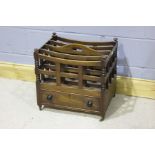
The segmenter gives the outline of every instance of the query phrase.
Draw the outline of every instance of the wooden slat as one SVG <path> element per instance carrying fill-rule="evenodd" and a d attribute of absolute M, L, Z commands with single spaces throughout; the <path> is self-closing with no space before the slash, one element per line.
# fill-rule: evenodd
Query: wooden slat
<path fill-rule="evenodd" d="M 47 75 L 51 75 L 56 76 L 56 72 L 54 71 L 50 71 L 38 69 L 37 72 L 37 73 Z"/>
<path fill-rule="evenodd" d="M 98 82 L 101 82 L 101 78 L 96 76 L 87 75 L 83 75 L 83 79 L 86 80 Z"/>
<path fill-rule="evenodd" d="M 96 50 L 113 50 L 111 49 L 115 46 L 113 45 L 101 45 L 103 46 L 99 45 L 100 46 L 95 45 L 97 46 L 87 45 L 89 47 Z M 56 46 L 63 46 L 69 44 L 67 42 L 63 42 L 51 40 L 48 42 L 48 44 Z"/>
<path fill-rule="evenodd" d="M 114 41 L 108 42 L 93 42 L 79 41 L 70 39 L 64 38 L 57 36 L 57 40 L 63 41 L 64 42 L 73 43 L 77 43 L 85 45 L 96 45 L 94 46 L 98 45 L 96 46 L 103 45 L 115 45 L 115 42 Z"/>
<path fill-rule="evenodd" d="M 93 75 L 98 76 L 100 76 L 101 75 L 101 71 L 100 70 L 86 69 L 85 70 L 85 74 Z M 64 72 L 78 73 L 78 68 L 70 67 L 66 66 L 63 68 Z M 49 68 L 53 70 L 55 70 L 55 65 L 44 64 L 43 67 L 44 67 L 47 68 L 45 67 Z"/>
<path fill-rule="evenodd" d="M 86 80 L 99 82 L 102 81 L 100 79 L 102 78 L 99 77 L 87 75 L 83 75 L 83 80 Z M 61 74 L 61 77 L 72 78 L 79 79 L 79 75 L 78 74 L 70 73 L 61 72 L 60 76 Z"/>
<path fill-rule="evenodd" d="M 63 53 L 60 51 L 55 49 L 59 47 L 55 47 L 51 45 L 47 44 L 46 44 L 40 49 L 48 49 L 52 51 L 55 51 Z M 111 51 L 111 49 L 106 49 L 102 50 L 95 51 L 97 52 L 101 55 L 109 55 Z M 89 54 L 88 56 L 90 56 Z"/>
<path fill-rule="evenodd" d="M 51 45 L 62 46 L 66 45 L 66 43 L 56 41 L 52 40 L 49 41 L 49 42 Z"/>
<path fill-rule="evenodd" d="M 109 55 L 102 56 L 104 57 L 98 56 L 85 56 L 77 55 L 79 56 L 75 55 L 62 53 L 57 52 L 53 51 L 49 51 L 45 49 L 40 49 L 40 51 L 39 49 L 40 53 L 44 53 L 48 55 L 60 58 L 67 59 L 75 60 L 79 60 L 90 61 L 88 60 L 94 61 L 98 61 L 104 58 L 105 60 L 108 56 Z"/>
<path fill-rule="evenodd" d="M 101 75 L 101 71 L 100 70 L 90 69 L 86 69 L 84 70 L 85 74 L 91 75 L 100 76 Z M 64 67 L 64 71 L 68 72 L 77 73 L 78 73 L 78 68 L 70 67 L 66 67 L 68 66 Z"/>
<path fill-rule="evenodd" d="M 69 78 L 73 78 L 78 79 L 78 74 L 70 73 L 61 72 L 60 75 L 62 77 Z"/>
<path fill-rule="evenodd" d="M 72 73 L 60 72 L 60 77 L 71 78 L 79 79 L 79 75 L 77 74 Z M 83 75 L 83 80 L 86 80 L 100 82 L 101 80 L 101 78 L 96 76 L 87 75 Z M 50 75 L 52 75 L 57 76 L 56 71 L 51 71 L 43 70 L 39 69 L 37 72 L 41 74 Z"/>
<path fill-rule="evenodd" d="M 101 71 L 99 70 L 91 69 L 87 69 L 86 68 L 85 73 L 91 75 L 100 76 L 101 75 Z"/>
<path fill-rule="evenodd" d="M 70 44 L 58 47 L 56 46 L 49 45 L 52 46 L 52 51 L 58 51 L 62 53 L 77 55 L 93 56 L 99 56 L 103 55 L 95 50 L 83 45 L 79 44 L 71 43 L 73 44 Z"/>
<path fill-rule="evenodd" d="M 44 65 L 43 63 L 42 68 L 47 68 L 45 69 L 50 68 L 52 70 L 56 70 L 56 69 L 55 65 L 45 64 Z"/>
<path fill-rule="evenodd" d="M 41 59 L 43 59 L 57 63 L 65 64 L 72 65 L 76 65 L 79 66 L 77 65 L 90 66 L 101 66 L 101 61 L 84 61 L 70 60 L 58 58 L 49 56 L 41 55 L 43 54 L 38 54 L 38 57 Z"/>

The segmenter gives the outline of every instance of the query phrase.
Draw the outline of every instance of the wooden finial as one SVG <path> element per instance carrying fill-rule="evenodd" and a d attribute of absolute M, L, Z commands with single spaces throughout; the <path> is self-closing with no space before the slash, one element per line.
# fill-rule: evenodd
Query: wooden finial
<path fill-rule="evenodd" d="M 118 40 L 118 38 L 113 38 L 113 39 L 116 43 Z"/>
<path fill-rule="evenodd" d="M 34 52 L 37 52 L 39 50 L 36 48 L 35 47 Z"/>
<path fill-rule="evenodd" d="M 52 35 L 52 39 L 55 40 L 57 40 L 57 34 L 54 32 Z"/>

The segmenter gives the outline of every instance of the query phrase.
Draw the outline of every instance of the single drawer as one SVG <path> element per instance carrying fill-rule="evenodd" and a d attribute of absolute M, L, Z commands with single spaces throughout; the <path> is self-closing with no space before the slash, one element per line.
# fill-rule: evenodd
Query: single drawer
<path fill-rule="evenodd" d="M 60 92 L 46 91 L 41 91 L 41 99 L 43 104 L 48 106 L 61 108 L 74 110 L 81 111 L 85 111 L 85 110 L 89 112 L 98 111 L 99 113 L 99 99 L 97 98 L 88 97 L 75 94 L 69 94 Z"/>

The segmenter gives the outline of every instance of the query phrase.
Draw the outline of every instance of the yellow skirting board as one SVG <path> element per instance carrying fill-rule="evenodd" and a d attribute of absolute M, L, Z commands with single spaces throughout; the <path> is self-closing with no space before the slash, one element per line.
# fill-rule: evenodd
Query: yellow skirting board
<path fill-rule="evenodd" d="M 145 97 L 148 98 L 155 99 L 155 80 L 148 80 L 133 78 L 117 76 L 117 93 L 122 94 L 133 96 Z M 34 66 L 32 65 L 17 64 L 13 63 L 4 62 L 0 62 L 0 77 L 8 78 L 34 82 L 35 81 Z"/>

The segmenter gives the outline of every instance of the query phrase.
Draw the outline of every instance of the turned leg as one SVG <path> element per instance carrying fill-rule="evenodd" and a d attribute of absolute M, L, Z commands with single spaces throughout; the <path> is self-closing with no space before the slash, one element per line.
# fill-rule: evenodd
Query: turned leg
<path fill-rule="evenodd" d="M 100 121 L 103 121 L 105 118 L 105 113 L 104 111 L 101 115 L 101 117 Z"/>

